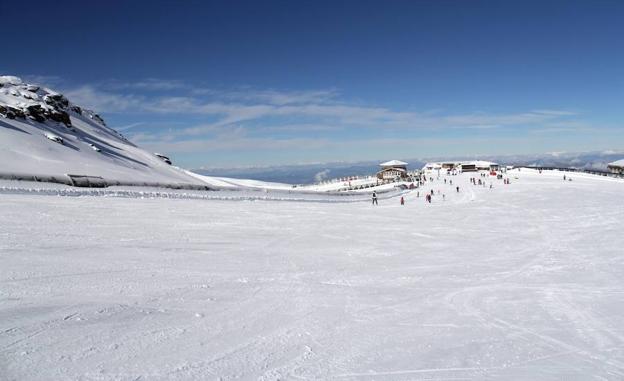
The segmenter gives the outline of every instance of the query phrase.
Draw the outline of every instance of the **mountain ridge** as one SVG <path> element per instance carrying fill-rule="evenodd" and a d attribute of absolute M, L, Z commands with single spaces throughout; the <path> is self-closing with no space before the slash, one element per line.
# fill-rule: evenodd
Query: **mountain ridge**
<path fill-rule="evenodd" d="M 0 160 L 3 164 L 0 170 L 4 175 L 17 174 L 63 176 L 70 174 L 99 177 L 112 181 L 173 184 L 180 183 L 206 185 L 201 180 L 187 174 L 184 170 L 168 164 L 164 159 L 137 146 L 116 130 L 107 126 L 103 118 L 95 112 L 74 104 L 62 94 L 45 87 L 23 82 L 20 78 L 13 76 L 0 76 Z"/>

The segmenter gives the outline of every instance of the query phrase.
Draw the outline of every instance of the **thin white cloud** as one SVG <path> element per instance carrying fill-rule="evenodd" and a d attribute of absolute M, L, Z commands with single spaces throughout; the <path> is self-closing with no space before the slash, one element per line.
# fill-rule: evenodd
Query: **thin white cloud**
<path fill-rule="evenodd" d="M 209 137 L 208 141 L 218 144 L 235 136 L 240 144 L 251 141 L 249 148 L 266 140 L 251 140 L 248 132 L 280 133 L 295 135 L 300 132 L 322 131 L 325 136 L 333 131 L 355 128 L 362 128 L 374 130 L 428 130 L 432 131 L 449 129 L 458 130 L 492 130 L 508 128 L 523 128 L 535 131 L 566 131 L 579 126 L 573 124 L 579 114 L 567 110 L 539 109 L 517 113 L 495 114 L 480 112 L 447 115 L 438 110 L 420 112 L 394 110 L 389 108 L 350 103 L 340 98 L 336 90 L 289 91 L 246 89 L 219 91 L 194 87 L 180 81 L 149 78 L 144 80 L 130 83 L 116 83 L 116 88 L 109 83 L 107 89 L 93 85 L 86 85 L 64 91 L 72 102 L 102 112 L 117 113 L 156 114 L 173 118 L 179 116 L 192 116 L 196 124 L 188 127 L 177 127 L 164 131 L 155 130 L 149 133 L 143 131 L 132 136 L 135 141 L 150 144 L 164 142 L 169 145 L 178 143 L 191 149 L 205 143 L 194 143 L 189 141 L 189 137 L 200 142 L 202 137 Z M 283 141 L 271 142 L 279 148 Z M 125 126 L 130 129 L 139 125 Z M 184 90 L 177 93 L 170 90 Z"/>
<path fill-rule="evenodd" d="M 245 91 L 228 92 L 222 94 L 224 97 L 238 101 L 243 100 L 264 103 L 274 105 L 308 104 L 313 103 L 315 104 L 329 102 L 333 100 L 339 95 L 335 89 L 327 90 L 293 91 L 260 90 L 249 89 Z"/>
<path fill-rule="evenodd" d="M 83 107 L 90 108 L 97 112 L 117 112 L 140 111 L 145 109 L 146 100 L 142 97 L 131 94 L 119 94 L 111 92 L 107 92 L 94 87 L 90 85 L 84 85 L 77 88 L 70 89 L 63 92 L 70 101 Z"/>
<path fill-rule="evenodd" d="M 123 132 L 131 129 L 145 124 L 144 122 L 135 122 L 137 123 L 132 123 L 127 125 L 119 126 L 115 126 L 114 129 L 118 131 Z"/>
<path fill-rule="evenodd" d="M 24 82 L 46 87 L 57 87 L 63 83 L 63 79 L 59 76 L 47 75 L 33 75 L 28 74 L 20 76 Z"/>
<path fill-rule="evenodd" d="M 564 110 L 556 110 L 541 109 L 537 110 L 532 110 L 533 113 L 549 115 L 558 116 L 571 116 L 578 115 L 578 113 L 576 112 Z"/>
<path fill-rule="evenodd" d="M 193 88 L 182 80 L 151 78 L 146 78 L 141 80 L 127 82 L 115 80 L 106 81 L 101 84 L 101 86 L 107 89 L 124 90 L 159 91 L 167 91 L 185 89 L 189 89 Z"/>

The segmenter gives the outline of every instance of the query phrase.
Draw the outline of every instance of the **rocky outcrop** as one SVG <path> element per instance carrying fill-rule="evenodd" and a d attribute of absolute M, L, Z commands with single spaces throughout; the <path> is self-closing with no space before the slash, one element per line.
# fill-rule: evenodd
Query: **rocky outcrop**
<path fill-rule="evenodd" d="M 9 119 L 24 118 L 25 118 L 25 113 L 22 109 L 14 107 L 7 105 L 0 105 L 0 115 Z"/>
<path fill-rule="evenodd" d="M 57 108 L 66 109 L 69 105 L 69 101 L 61 94 L 48 94 L 43 97 L 44 102 L 49 105 L 55 108 Z"/>
<path fill-rule="evenodd" d="M 0 76 L 0 116 L 11 119 L 22 118 L 28 118 L 36 121 L 42 123 L 50 121 L 51 122 L 61 123 L 68 127 L 72 127 L 70 115 L 72 112 L 78 115 L 83 115 L 84 111 L 81 107 L 72 104 L 64 95 L 36 85 L 23 83 L 20 78 L 11 76 Z M 105 122 L 99 115 L 89 111 L 86 116 L 105 126 Z"/>
<path fill-rule="evenodd" d="M 39 104 L 36 104 L 25 107 L 29 116 L 39 122 L 45 122 L 47 118 L 43 115 L 45 115 L 45 110 Z"/>
<path fill-rule="evenodd" d="M 70 108 L 70 110 L 80 115 L 82 115 L 82 108 L 78 106 L 74 105 L 73 104 Z"/>
<path fill-rule="evenodd" d="M 106 124 L 103 119 L 99 114 L 94 114 L 92 118 L 97 121 L 101 124 L 105 126 L 106 126 Z"/>
<path fill-rule="evenodd" d="M 65 111 L 52 111 L 54 112 L 50 112 L 49 117 L 50 119 L 60 123 L 62 123 L 69 127 L 71 126 L 71 120 L 69 114 Z"/>

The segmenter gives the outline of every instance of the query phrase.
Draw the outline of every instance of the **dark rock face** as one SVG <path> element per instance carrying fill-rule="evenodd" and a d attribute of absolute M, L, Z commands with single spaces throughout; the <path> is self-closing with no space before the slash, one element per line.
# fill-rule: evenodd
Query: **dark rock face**
<path fill-rule="evenodd" d="M 82 115 L 82 108 L 78 106 L 74 105 L 73 104 L 70 108 L 72 111 L 80 115 Z"/>
<path fill-rule="evenodd" d="M 94 119 L 104 126 L 106 126 L 106 124 L 103 119 L 102 119 L 100 115 L 96 114 L 93 115 L 93 119 Z"/>
<path fill-rule="evenodd" d="M 54 111 L 50 113 L 49 118 L 57 122 L 62 123 L 69 127 L 71 126 L 71 122 L 69 114 L 65 111 Z"/>
<path fill-rule="evenodd" d="M 21 109 L 10 106 L 7 106 L 8 111 L 7 113 L 7 117 L 11 119 L 20 118 L 25 118 L 25 112 L 22 110 Z"/>
<path fill-rule="evenodd" d="M 45 122 L 46 118 L 45 114 L 45 110 L 39 105 L 31 105 L 26 108 L 27 112 L 28 115 L 34 119 L 39 122 Z"/>
<path fill-rule="evenodd" d="M 71 126 L 71 121 L 68 113 L 61 109 L 55 109 L 51 110 L 45 109 L 40 105 L 36 104 L 26 107 L 26 115 L 34 119 L 38 122 L 44 122 L 49 119 L 57 122 L 62 123 L 69 127 Z"/>
<path fill-rule="evenodd" d="M 0 105 L 0 115 L 9 119 L 24 118 L 28 117 L 41 123 L 45 122 L 47 120 L 51 120 L 56 122 L 65 124 L 68 128 L 72 126 L 70 117 L 67 111 L 63 107 L 58 107 L 60 103 L 57 103 L 55 107 L 51 109 L 41 105 L 42 104 L 32 104 L 22 108 L 15 107 L 7 105 Z"/>
<path fill-rule="evenodd" d="M 69 101 L 61 94 L 49 94 L 43 97 L 43 99 L 45 103 L 56 108 L 67 108 L 69 105 Z"/>

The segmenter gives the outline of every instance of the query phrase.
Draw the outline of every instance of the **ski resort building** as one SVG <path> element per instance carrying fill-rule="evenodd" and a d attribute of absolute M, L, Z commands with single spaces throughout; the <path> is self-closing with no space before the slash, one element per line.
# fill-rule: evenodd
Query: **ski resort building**
<path fill-rule="evenodd" d="M 382 168 L 377 174 L 377 178 L 383 180 L 403 179 L 408 177 L 407 167 L 408 163 L 397 160 L 393 160 L 379 164 Z"/>
<path fill-rule="evenodd" d="M 462 172 L 490 171 L 494 171 L 499 169 L 499 164 L 487 161 L 473 161 L 469 162 L 464 162 L 460 164 L 460 168 Z"/>
<path fill-rule="evenodd" d="M 463 172 L 485 171 L 498 170 L 499 168 L 499 164 L 487 161 L 473 161 L 457 162 L 447 161 L 445 162 L 433 162 L 425 164 L 422 170 L 429 170 L 427 171 L 438 170 L 442 170 L 451 171 L 457 169 L 461 170 Z"/>
<path fill-rule="evenodd" d="M 624 174 L 624 159 L 622 159 L 608 164 L 608 168 L 611 173 L 618 174 Z"/>
<path fill-rule="evenodd" d="M 489 171 L 494 170 L 494 171 L 499 169 L 499 164 L 487 161 L 475 161 L 474 163 L 477 170 L 485 170 Z"/>
<path fill-rule="evenodd" d="M 429 171 L 442 169 L 442 165 L 439 163 L 426 163 L 424 167 L 423 166 L 423 170 L 427 170 Z"/>
<path fill-rule="evenodd" d="M 443 169 L 452 170 L 458 167 L 459 165 L 459 163 L 453 162 L 442 162 L 440 164 Z"/>
<path fill-rule="evenodd" d="M 476 166 L 474 163 L 463 163 L 459 166 L 462 172 L 475 172 L 477 171 Z"/>

